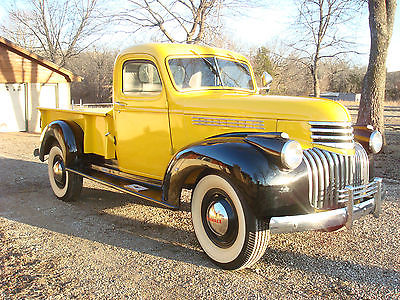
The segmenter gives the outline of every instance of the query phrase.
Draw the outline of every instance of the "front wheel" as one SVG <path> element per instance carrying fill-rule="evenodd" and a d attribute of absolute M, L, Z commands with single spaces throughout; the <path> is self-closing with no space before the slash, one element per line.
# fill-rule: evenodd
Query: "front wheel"
<path fill-rule="evenodd" d="M 50 184 L 55 195 L 59 199 L 65 201 L 71 201 L 79 195 L 82 189 L 83 180 L 82 176 L 66 171 L 65 166 L 65 159 L 61 149 L 58 144 L 54 144 L 50 150 L 48 160 L 48 172 Z"/>
<path fill-rule="evenodd" d="M 192 215 L 192 220 L 196 236 L 202 248 L 214 263 L 225 269 L 240 269 L 249 267 L 255 263 L 261 258 L 265 251 L 270 238 L 266 221 L 260 220 L 255 217 L 245 203 L 240 197 L 232 185 L 225 179 L 217 175 L 207 175 L 200 180 L 193 191 L 191 207 Z"/>

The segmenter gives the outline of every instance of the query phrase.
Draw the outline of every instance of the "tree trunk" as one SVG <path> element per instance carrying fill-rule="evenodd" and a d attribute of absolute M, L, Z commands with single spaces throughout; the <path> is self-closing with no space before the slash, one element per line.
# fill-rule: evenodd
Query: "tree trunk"
<path fill-rule="evenodd" d="M 320 87 L 318 75 L 318 67 L 319 69 L 318 61 L 314 61 L 313 68 L 312 66 L 312 71 L 313 83 L 314 97 L 320 97 Z"/>
<path fill-rule="evenodd" d="M 387 52 L 392 33 L 396 6 L 396 0 L 368 0 L 369 10 L 369 19 L 371 42 L 368 68 L 364 78 L 363 83 L 361 98 L 357 121 L 357 125 L 371 125 L 384 135 L 384 105 L 386 77 L 386 64 Z"/>
<path fill-rule="evenodd" d="M 314 97 L 320 97 L 320 90 L 319 79 L 316 71 L 314 71 L 312 75 L 313 75 L 313 83 L 314 93 Z"/>

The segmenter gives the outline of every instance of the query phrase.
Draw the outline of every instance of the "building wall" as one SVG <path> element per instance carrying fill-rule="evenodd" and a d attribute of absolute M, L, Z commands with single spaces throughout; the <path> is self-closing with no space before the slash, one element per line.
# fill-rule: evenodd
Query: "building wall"
<path fill-rule="evenodd" d="M 40 132 L 40 114 L 37 108 L 39 106 L 53 108 L 71 108 L 70 83 L 68 83 L 71 74 L 67 75 L 63 69 L 51 63 L 45 61 L 17 46 L 0 38 L 0 132 L 9 131 L 7 132 L 20 131 Z"/>
<path fill-rule="evenodd" d="M 65 77 L 48 68 L 47 68 L 32 60 L 27 57 L 22 56 L 4 47 L 0 47 L 0 83 L 17 83 L 32 82 L 51 83 L 66 82 Z"/>
<path fill-rule="evenodd" d="M 10 132 L 21 131 L 25 130 L 26 125 L 25 122 L 25 88 L 24 84 L 0 84 L 0 132 Z"/>
<path fill-rule="evenodd" d="M 31 83 L 28 86 L 28 114 L 27 118 L 28 122 L 28 131 L 33 132 L 40 132 L 40 113 L 37 109 L 37 107 L 58 108 L 69 109 L 71 108 L 70 95 L 70 83 L 45 84 Z"/>
<path fill-rule="evenodd" d="M 45 84 L 37 83 L 23 83 L 21 84 L 0 84 L 0 132 L 15 132 L 19 131 L 40 132 L 40 113 L 36 107 L 60 108 L 67 109 L 71 109 L 70 94 L 70 83 L 64 83 Z"/>

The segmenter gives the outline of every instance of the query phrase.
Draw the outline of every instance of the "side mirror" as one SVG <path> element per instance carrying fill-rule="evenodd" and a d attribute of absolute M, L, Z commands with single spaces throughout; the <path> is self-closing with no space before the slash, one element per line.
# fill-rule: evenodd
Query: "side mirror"
<path fill-rule="evenodd" d="M 272 83 L 273 79 L 271 75 L 267 72 L 263 72 L 262 77 L 261 75 L 261 80 L 263 87 L 267 87 L 268 86 Z"/>
<path fill-rule="evenodd" d="M 261 77 L 262 88 L 261 86 L 260 90 L 260 94 L 265 94 L 269 92 L 270 88 L 270 84 L 272 83 L 273 79 L 271 75 L 267 72 L 263 72 L 262 76 Z"/>

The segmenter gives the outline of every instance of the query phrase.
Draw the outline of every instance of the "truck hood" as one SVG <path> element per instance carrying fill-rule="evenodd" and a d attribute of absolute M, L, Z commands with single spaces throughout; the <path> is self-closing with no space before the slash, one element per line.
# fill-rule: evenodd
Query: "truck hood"
<path fill-rule="evenodd" d="M 185 101 L 185 112 L 194 112 L 205 115 L 213 115 L 239 117 L 282 120 L 313 121 L 326 121 L 349 122 L 351 118 L 348 111 L 344 106 L 337 102 L 327 99 L 300 97 L 294 97 L 267 95 L 241 94 L 229 94 L 225 93 L 218 95 L 220 93 L 209 93 L 207 100 L 207 105 L 205 105 L 205 94 L 198 97 L 189 97 Z"/>

